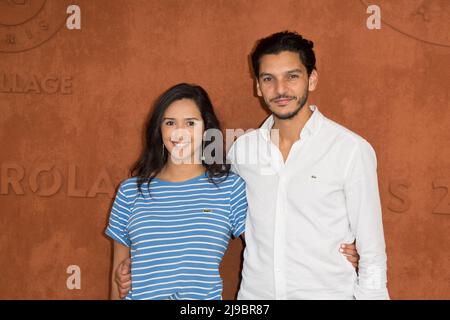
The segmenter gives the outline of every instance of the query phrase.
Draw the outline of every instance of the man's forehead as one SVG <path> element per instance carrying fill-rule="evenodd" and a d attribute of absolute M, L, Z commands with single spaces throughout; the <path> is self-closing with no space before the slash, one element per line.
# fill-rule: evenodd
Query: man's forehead
<path fill-rule="evenodd" d="M 276 54 L 267 54 L 262 56 L 260 62 L 260 74 L 265 73 L 272 73 L 270 74 L 279 73 L 284 73 L 295 70 L 300 70 L 302 71 L 306 69 L 302 62 L 298 53 L 288 51 L 284 51 Z"/>

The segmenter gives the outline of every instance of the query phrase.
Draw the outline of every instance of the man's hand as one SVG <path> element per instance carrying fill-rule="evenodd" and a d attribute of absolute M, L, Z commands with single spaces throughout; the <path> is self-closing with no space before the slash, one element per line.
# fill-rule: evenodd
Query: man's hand
<path fill-rule="evenodd" d="M 131 259 L 129 258 L 124 260 L 120 263 L 116 269 L 115 274 L 115 280 L 118 286 L 120 298 L 123 299 L 128 294 L 131 289 Z"/>
<path fill-rule="evenodd" d="M 355 269 L 358 269 L 360 256 L 359 255 L 356 249 L 356 247 L 355 243 L 351 243 L 353 244 L 342 244 L 339 250 L 343 255 L 347 257 L 347 260 L 352 264 Z"/>

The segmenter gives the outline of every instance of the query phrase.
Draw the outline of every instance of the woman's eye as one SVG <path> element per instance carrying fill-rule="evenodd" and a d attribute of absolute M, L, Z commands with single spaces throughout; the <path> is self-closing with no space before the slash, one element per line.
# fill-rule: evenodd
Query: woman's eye
<path fill-rule="evenodd" d="M 188 121 L 187 124 L 189 126 L 195 126 L 195 122 L 193 121 Z"/>
<path fill-rule="evenodd" d="M 174 121 L 167 121 L 164 123 L 168 126 L 170 126 L 174 125 Z"/>

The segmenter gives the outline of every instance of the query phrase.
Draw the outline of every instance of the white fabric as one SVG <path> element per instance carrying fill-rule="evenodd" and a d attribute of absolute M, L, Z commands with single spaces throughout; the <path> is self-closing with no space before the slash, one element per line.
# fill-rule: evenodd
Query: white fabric
<path fill-rule="evenodd" d="M 279 148 L 270 140 L 270 130 L 273 125 L 273 115 L 268 118 L 260 128 L 238 138 L 228 153 L 234 171 L 246 181 L 249 208 L 246 223 L 244 261 L 240 291 L 237 299 L 389 299 L 386 283 L 386 257 L 376 168 L 377 164 L 374 150 L 366 140 L 322 115 L 316 106 L 310 106 L 313 113 L 302 130 L 299 139 L 293 145 L 285 163 Z M 352 243 L 355 239 L 360 257 L 358 277 L 352 265 L 339 251 L 340 243 Z"/>

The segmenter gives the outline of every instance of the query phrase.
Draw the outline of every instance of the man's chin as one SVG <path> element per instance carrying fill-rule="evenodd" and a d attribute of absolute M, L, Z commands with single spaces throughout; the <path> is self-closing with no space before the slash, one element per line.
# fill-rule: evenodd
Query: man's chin
<path fill-rule="evenodd" d="M 272 110 L 273 115 L 279 119 L 282 120 L 286 120 L 290 119 L 294 117 L 298 114 L 299 110 L 289 111 L 284 111 L 280 112 L 278 111 Z"/>
<path fill-rule="evenodd" d="M 271 107 L 269 108 L 273 115 L 279 119 L 282 120 L 286 120 L 294 118 L 300 111 L 303 107 L 304 105 L 301 107 L 299 109 L 297 105 L 296 108 L 282 107 Z"/>

